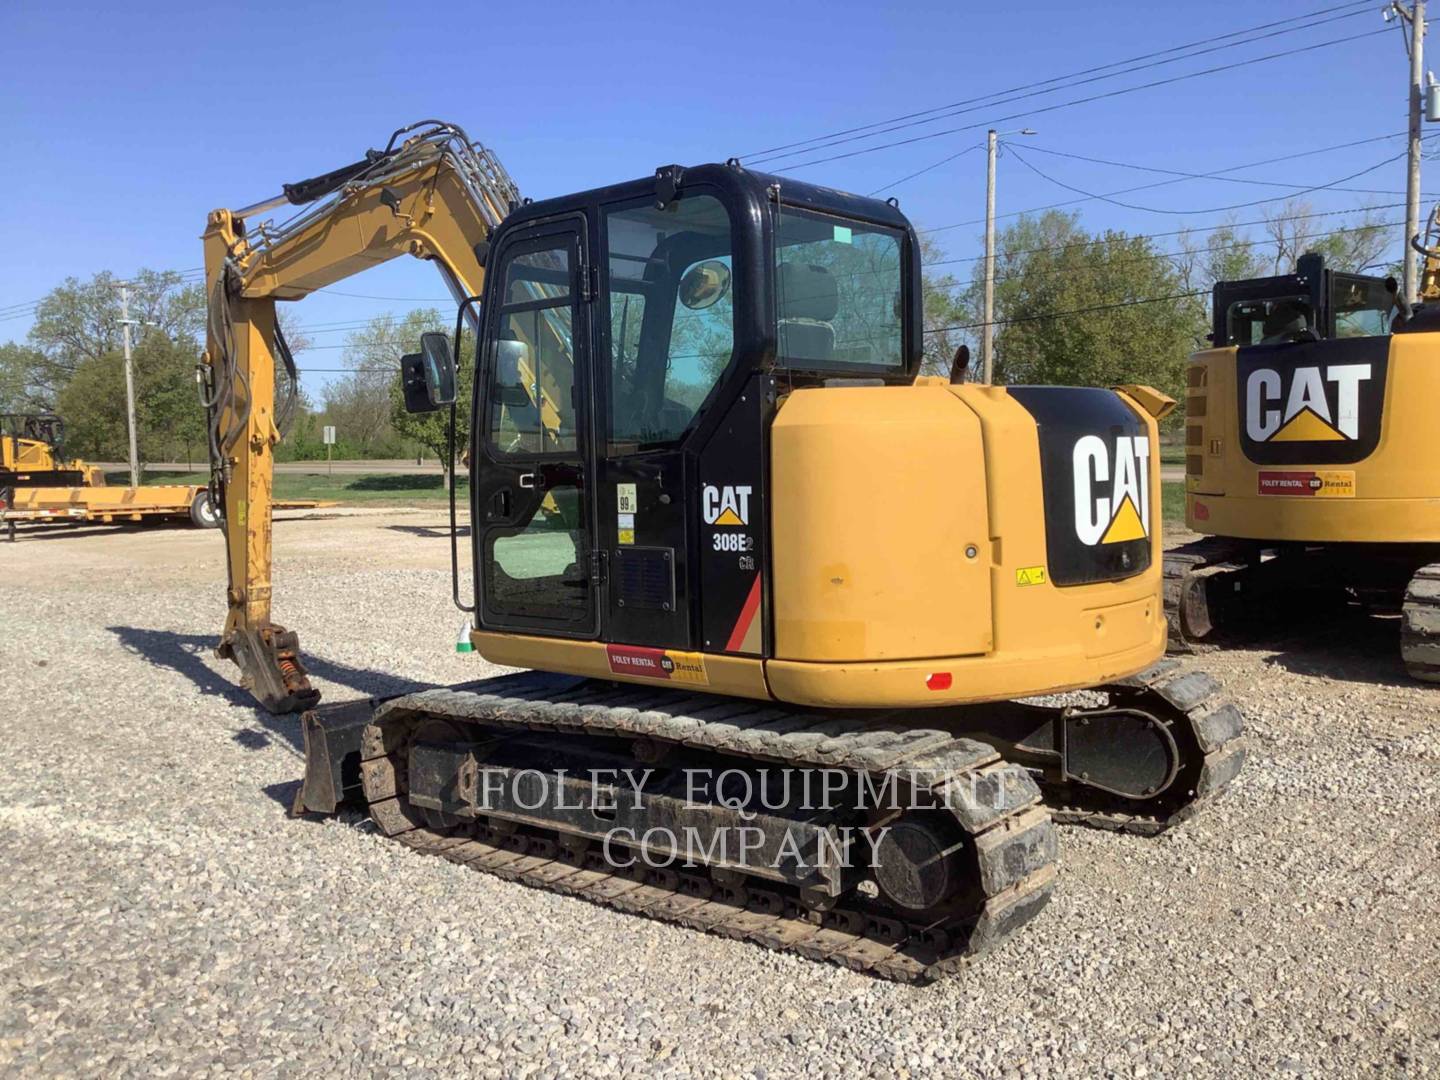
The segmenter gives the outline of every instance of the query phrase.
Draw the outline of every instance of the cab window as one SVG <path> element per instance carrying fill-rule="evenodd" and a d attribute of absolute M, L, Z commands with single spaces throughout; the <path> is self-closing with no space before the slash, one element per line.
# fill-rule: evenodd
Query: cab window
<path fill-rule="evenodd" d="M 903 324 L 902 233 L 897 230 L 784 206 L 778 213 L 775 278 L 778 340 L 777 360 L 783 366 L 828 369 L 850 367 L 901 369 L 904 361 Z"/>
<path fill-rule="evenodd" d="M 730 362 L 734 349 L 731 227 L 725 206 L 713 196 L 694 194 L 676 200 L 659 210 L 651 204 L 610 210 L 605 218 L 608 258 L 607 304 L 609 399 L 608 428 L 612 454 L 675 445 L 693 423 Z"/>
<path fill-rule="evenodd" d="M 1332 307 L 1335 324 L 1335 337 L 1342 338 L 1386 335 L 1390 332 L 1390 321 L 1393 299 L 1383 280 L 1337 273 L 1332 276 Z"/>
<path fill-rule="evenodd" d="M 570 240 L 563 238 L 528 242 L 507 257 L 496 340 L 491 343 L 490 381 L 485 398 L 489 402 L 488 437 L 492 453 L 504 456 L 528 456 L 575 452 L 577 444 Z"/>
<path fill-rule="evenodd" d="M 1281 343 L 1310 339 L 1318 332 L 1314 310 L 1308 296 L 1296 295 L 1232 302 L 1227 311 L 1228 344 L 1243 346 Z"/>

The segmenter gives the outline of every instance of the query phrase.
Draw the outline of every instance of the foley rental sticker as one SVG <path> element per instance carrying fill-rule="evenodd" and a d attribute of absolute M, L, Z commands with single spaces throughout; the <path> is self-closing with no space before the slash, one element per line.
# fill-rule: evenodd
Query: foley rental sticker
<path fill-rule="evenodd" d="M 703 685 L 708 685 L 708 676 L 703 655 L 698 653 L 625 645 L 609 644 L 605 647 L 611 673 Z"/>
<path fill-rule="evenodd" d="M 1258 494 L 1265 496 L 1285 496 L 1331 498 L 1355 498 L 1355 473 L 1351 470 L 1262 471 L 1258 475 Z"/>

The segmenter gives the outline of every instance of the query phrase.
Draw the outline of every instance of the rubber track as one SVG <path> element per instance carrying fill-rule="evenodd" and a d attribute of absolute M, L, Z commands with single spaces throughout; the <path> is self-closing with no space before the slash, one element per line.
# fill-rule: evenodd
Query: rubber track
<path fill-rule="evenodd" d="M 1181 600 L 1193 576 L 1242 570 L 1243 566 L 1232 561 L 1237 552 L 1237 546 L 1226 538 L 1208 537 L 1167 551 L 1164 556 L 1162 588 L 1164 609 L 1168 624 L 1167 651 L 1173 654 L 1193 654 L 1212 650 L 1215 646 L 1193 639 L 1186 634 L 1181 614 Z"/>
<path fill-rule="evenodd" d="M 1031 920 L 1047 903 L 1055 879 L 1056 837 L 1038 789 L 1026 770 L 1001 761 L 991 746 L 905 723 L 894 715 L 821 713 L 680 691 L 605 684 L 526 673 L 487 682 L 484 692 L 440 689 L 395 698 L 380 706 L 362 738 L 362 776 L 373 819 L 382 832 L 424 852 L 538 888 L 575 895 L 609 907 L 823 960 L 899 982 L 923 984 L 961 967 Z M 876 901 L 817 914 L 801 907 L 791 887 L 752 876 L 742 889 L 717 888 L 704 871 L 648 870 L 635 877 L 608 865 L 597 849 L 571 856 L 556 844 L 557 832 L 526 828 L 510 833 L 471 823 L 436 829 L 403 798 L 404 756 L 410 732 L 424 719 L 433 717 L 497 727 L 608 735 L 682 744 L 725 755 L 801 767 L 862 769 L 874 774 L 924 775 L 932 795 L 947 804 L 973 840 L 985 902 L 978 912 L 925 926 L 905 921 L 903 912 L 882 910 Z"/>
<path fill-rule="evenodd" d="M 1200 671 L 1182 672 L 1180 662 L 1166 658 L 1137 675 L 1100 689 L 1122 699 L 1125 705 L 1138 708 L 1170 724 L 1181 751 L 1200 752 L 1200 762 L 1183 765 L 1174 783 L 1179 786 L 1178 798 L 1174 787 L 1157 801 L 1164 808 L 1126 810 L 1123 806 L 1087 807 L 1081 801 L 1065 802 L 1077 792 L 1047 790 L 1047 799 L 1057 822 L 1143 835 L 1157 835 L 1195 815 L 1228 787 L 1240 770 L 1246 757 L 1243 716 L 1235 705 L 1223 699 L 1222 687 L 1212 676 Z"/>
<path fill-rule="evenodd" d="M 1420 568 L 1408 583 L 1402 607 L 1401 652 L 1408 673 L 1415 679 L 1431 683 L 1440 683 L 1440 563 L 1434 563 Z"/>

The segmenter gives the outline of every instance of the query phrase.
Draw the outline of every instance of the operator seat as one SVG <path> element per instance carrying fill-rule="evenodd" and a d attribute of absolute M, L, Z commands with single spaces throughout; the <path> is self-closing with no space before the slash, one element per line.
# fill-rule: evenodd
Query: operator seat
<path fill-rule="evenodd" d="M 1312 341 L 1319 341 L 1319 336 L 1311 326 L 1311 307 L 1300 299 L 1286 299 L 1276 303 L 1264 320 L 1262 344 L 1273 344 Z"/>
<path fill-rule="evenodd" d="M 835 279 L 824 266 L 794 262 L 783 262 L 778 268 L 777 294 L 778 316 L 778 347 L 780 356 L 823 362 L 832 361 L 835 351 L 835 334 L 833 324 L 839 310 L 839 295 Z"/>

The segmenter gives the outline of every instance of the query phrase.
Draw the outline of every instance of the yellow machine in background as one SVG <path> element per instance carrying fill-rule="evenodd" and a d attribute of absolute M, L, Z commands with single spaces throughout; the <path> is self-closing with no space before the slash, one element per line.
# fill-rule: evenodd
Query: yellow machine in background
<path fill-rule="evenodd" d="M 95 486 L 103 485 L 105 481 L 101 469 L 78 461 L 62 461 L 61 447 L 63 443 L 64 427 L 62 419 L 54 414 L 39 413 L 35 414 L 0 414 L 0 495 L 15 488 Z"/>
<path fill-rule="evenodd" d="M 1187 525 L 1209 538 L 1171 551 L 1166 559 L 1167 597 L 1176 645 L 1183 648 L 1241 628 L 1291 631 L 1316 611 L 1357 604 L 1377 614 L 1401 614 L 1401 653 L 1412 677 L 1440 682 L 1440 435 L 1434 405 L 1440 398 L 1440 306 L 1407 311 L 1396 296 L 1395 281 L 1333 271 L 1316 255 L 1305 255 L 1292 275 L 1215 285 L 1213 349 L 1195 354 L 1189 366 L 1186 411 Z M 1440 300 L 1432 256 L 1425 278 L 1426 302 Z"/>
<path fill-rule="evenodd" d="M 1045 903 L 1055 874 L 1052 818 L 1148 835 L 1173 827 L 1226 787 L 1243 762 L 1242 719 L 1211 678 L 1164 660 L 1157 423 L 1175 404 L 1150 388 L 961 387 L 918 375 L 923 335 L 919 238 L 895 205 L 726 165 L 666 166 L 642 179 L 535 203 L 523 202 L 497 161 L 456 126 L 429 122 L 398 131 L 383 150 L 242 211 L 215 210 L 205 233 L 212 472 L 224 511 L 230 606 L 219 648 L 267 710 L 305 709 L 306 774 L 296 810 L 329 813 L 346 802 L 366 808 L 383 833 L 502 876 L 912 981 L 932 979 L 1027 922 Z M 396 373 L 411 411 L 469 410 L 469 583 L 463 588 L 453 527 L 454 597 L 484 658 L 534 670 L 474 686 L 317 708 L 295 634 L 271 621 L 271 475 L 276 441 L 275 361 L 295 381 L 274 308 L 403 253 L 435 262 L 461 307 L 476 319 L 474 400 L 456 403 L 457 360 L 446 334 L 427 334 Z M 710 836 L 750 820 L 766 851 L 827 849 L 838 830 L 860 829 L 876 850 L 813 863 L 709 849 L 682 872 L 630 873 L 609 844 L 618 827 L 646 852 L 653 826 L 686 823 Z M 682 798 L 682 775 L 731 770 L 763 787 L 771 767 L 835 787 L 836 804 L 820 815 L 784 798 L 757 816 L 724 801 Z M 619 769 L 647 777 L 622 810 L 580 776 Z M 1096 691 L 1089 705 L 1053 706 L 1009 700 L 1076 688 Z M 864 803 L 874 785 L 905 791 L 906 808 L 883 812 Z M 309 207 L 277 225 L 259 217 L 287 203 Z M 532 780 L 566 800 L 518 800 Z M 492 805 L 492 785 L 516 796 Z"/>

